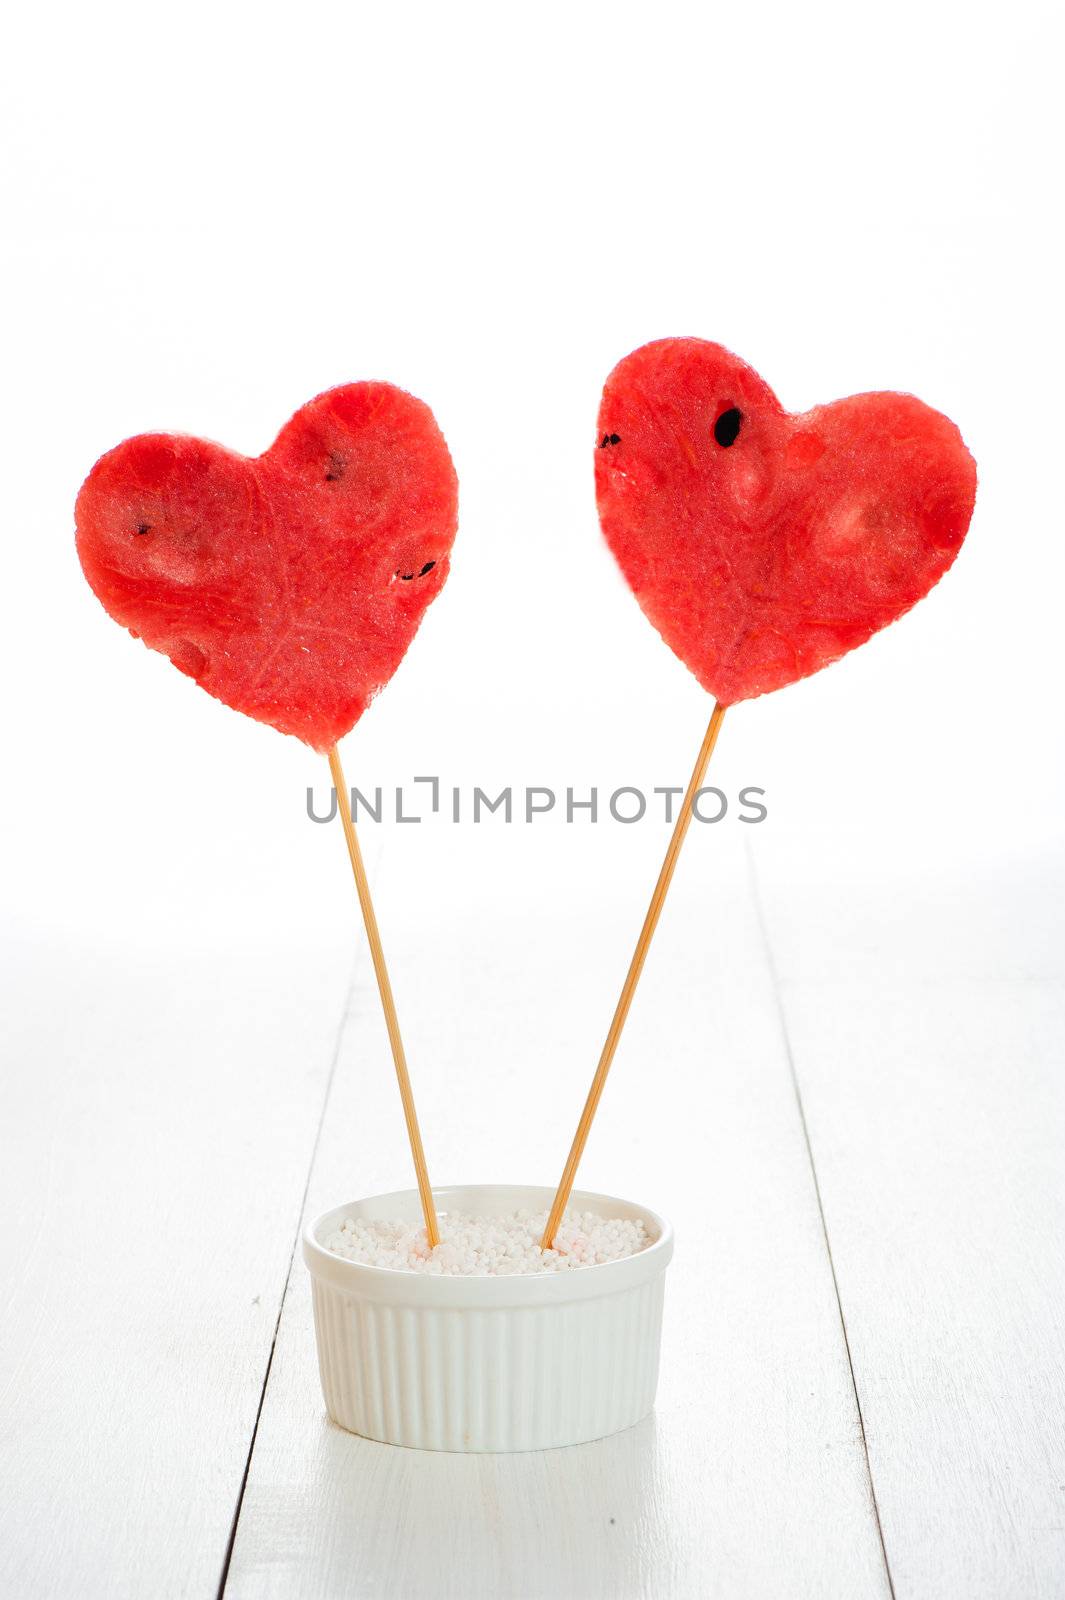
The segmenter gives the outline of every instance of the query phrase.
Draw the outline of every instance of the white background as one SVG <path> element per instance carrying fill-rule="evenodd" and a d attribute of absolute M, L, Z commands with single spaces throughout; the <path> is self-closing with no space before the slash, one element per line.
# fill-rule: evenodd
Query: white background
<path fill-rule="evenodd" d="M 3 628 L 3 942 L 14 1093 L 7 1196 L 13 1262 L 62 1108 L 83 1117 L 69 1149 L 102 1137 L 107 1154 L 77 1178 L 88 1245 L 107 1254 L 106 1226 L 159 1205 L 156 1162 L 197 1165 L 220 1074 L 266 1045 L 248 1022 L 256 985 L 308 984 L 308 1037 L 335 1033 L 335 1001 L 321 973 L 346 970 L 357 933 L 339 834 L 305 819 L 305 786 L 326 780 L 320 757 L 221 706 L 110 623 L 83 581 L 73 547 L 76 490 L 98 454 L 132 432 L 175 428 L 258 453 L 298 404 L 334 382 L 389 378 L 432 404 L 459 469 L 462 511 L 452 574 L 393 683 L 343 745 L 349 779 L 365 788 L 435 772 L 446 786 L 683 784 L 710 711 L 706 697 L 640 616 L 599 537 L 591 484 L 599 388 L 613 362 L 648 338 L 687 333 L 721 340 L 759 368 L 791 410 L 868 388 L 908 388 L 956 419 L 980 467 L 977 513 L 957 566 L 916 612 L 822 675 L 729 714 L 711 781 L 767 789 L 768 822 L 694 829 L 681 870 L 702 886 L 693 914 L 713 949 L 746 951 L 712 894 L 753 856 L 779 884 L 780 928 L 796 971 L 819 980 L 902 975 L 916 990 L 950 976 L 1061 978 L 1062 670 L 1060 55 L 1048 4 L 241 6 L 24 6 L 9 25 L 3 70 Z M 663 823 L 567 825 L 558 821 L 367 828 L 431 1152 L 443 1180 L 555 1178 L 665 837 Z M 181 1190 L 190 1255 L 242 1210 L 263 1128 L 287 1121 L 283 1088 L 235 1085 L 231 1127 L 210 1159 L 248 1148 L 229 1185 Z M 632 1058 L 583 1176 L 646 1193 L 634 1130 L 653 1103 L 651 1076 Z M 350 1149 L 351 1193 L 368 1161 L 380 1188 L 408 1181 L 398 1110 L 386 1097 Z M 287 1255 L 318 1111 L 292 1120 L 291 1195 L 277 1207 L 279 1251 Z M 19 1371 L 41 1323 L 27 1267 Z M 180 1043 L 181 1061 L 155 1062 L 152 1027 Z M 535 1088 L 549 1061 L 567 1087 L 556 1101 Z M 668 1142 L 686 1107 L 669 1102 L 655 1136 Z M 165 1022 L 144 997 L 169 972 Z M 648 970 L 647 1049 L 660 1008 Z M 26 1558 L 22 1593 L 50 1591 Z M 301 1055 L 300 1007 L 294 997 L 289 1049 Z M 217 1491 L 230 1516 L 241 1474 Z M 602 982 L 582 984 L 601 944 Z M 132 1050 L 137 1074 L 106 1076 Z M 133 1095 L 137 1138 L 120 1133 Z"/>

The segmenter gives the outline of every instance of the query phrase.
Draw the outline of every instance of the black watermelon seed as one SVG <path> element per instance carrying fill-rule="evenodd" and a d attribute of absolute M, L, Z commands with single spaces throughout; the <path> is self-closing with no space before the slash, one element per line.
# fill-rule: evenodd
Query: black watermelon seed
<path fill-rule="evenodd" d="M 742 421 L 742 414 L 739 409 L 732 407 L 723 412 L 718 418 L 714 426 L 714 438 L 720 447 L 729 448 L 734 444 L 739 434 Z"/>

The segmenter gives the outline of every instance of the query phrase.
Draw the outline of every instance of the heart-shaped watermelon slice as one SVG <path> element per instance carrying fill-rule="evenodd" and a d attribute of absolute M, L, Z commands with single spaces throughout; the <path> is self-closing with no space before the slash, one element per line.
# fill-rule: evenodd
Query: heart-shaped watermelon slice
<path fill-rule="evenodd" d="M 600 408 L 596 455 L 597 502 L 604 534 L 641 607 L 663 638 L 720 704 L 727 705 L 783 687 L 828 665 L 908 610 L 931 589 L 955 559 L 969 526 L 976 491 L 976 467 L 953 422 L 909 394 L 865 393 L 797 415 L 788 414 L 759 375 L 719 345 L 690 337 L 653 342 L 623 359 L 607 380 Z"/>
<path fill-rule="evenodd" d="M 363 382 L 332 389 L 298 410 L 263 456 L 248 458 L 194 437 L 153 434 L 132 438 L 100 458 L 80 491 L 76 508 L 77 548 L 86 577 L 109 614 L 227 705 L 325 751 L 350 729 L 399 665 L 429 604 L 445 582 L 457 519 L 457 477 L 444 439 L 427 405 L 388 383 Z"/>

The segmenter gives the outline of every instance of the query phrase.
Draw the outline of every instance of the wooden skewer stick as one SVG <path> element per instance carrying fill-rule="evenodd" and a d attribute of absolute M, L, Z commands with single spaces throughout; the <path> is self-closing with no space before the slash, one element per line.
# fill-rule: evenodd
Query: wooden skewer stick
<path fill-rule="evenodd" d="M 541 1249 L 550 1248 L 570 1198 L 577 1170 L 658 921 L 691 818 L 694 799 L 700 787 L 716 742 L 726 708 L 716 703 L 677 819 L 593 1080 L 541 1240 Z"/>
<path fill-rule="evenodd" d="M 336 745 L 328 750 L 328 759 L 379 990 L 396 1072 L 430 1248 L 439 1244 L 439 1229 L 396 1010 L 368 882 L 351 812 L 349 794 Z"/>

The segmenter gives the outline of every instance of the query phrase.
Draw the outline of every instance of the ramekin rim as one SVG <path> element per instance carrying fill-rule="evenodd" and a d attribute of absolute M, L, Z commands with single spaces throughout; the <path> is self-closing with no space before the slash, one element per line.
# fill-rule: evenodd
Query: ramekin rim
<path fill-rule="evenodd" d="M 316 1230 L 325 1219 L 346 1208 L 373 1202 L 417 1198 L 417 1190 L 409 1189 L 362 1196 L 325 1209 L 305 1223 L 301 1233 L 305 1259 L 309 1266 L 311 1257 L 320 1257 L 331 1269 L 349 1272 L 353 1286 L 359 1279 L 382 1286 L 423 1284 L 497 1286 L 516 1292 L 534 1293 L 533 1285 L 573 1283 L 574 1278 L 587 1283 L 595 1276 L 648 1261 L 672 1250 L 675 1235 L 669 1219 L 640 1202 L 591 1190 L 575 1190 L 570 1201 L 571 1206 L 582 1199 L 634 1208 L 658 1228 L 657 1237 L 634 1254 L 557 1273 L 508 1274 L 429 1274 L 355 1261 L 329 1250 L 316 1236 Z M 475 1190 L 542 1189 L 549 1195 L 553 1192 L 543 1185 L 503 1183 L 433 1185 L 433 1197 L 438 1204 L 451 1193 Z"/>

